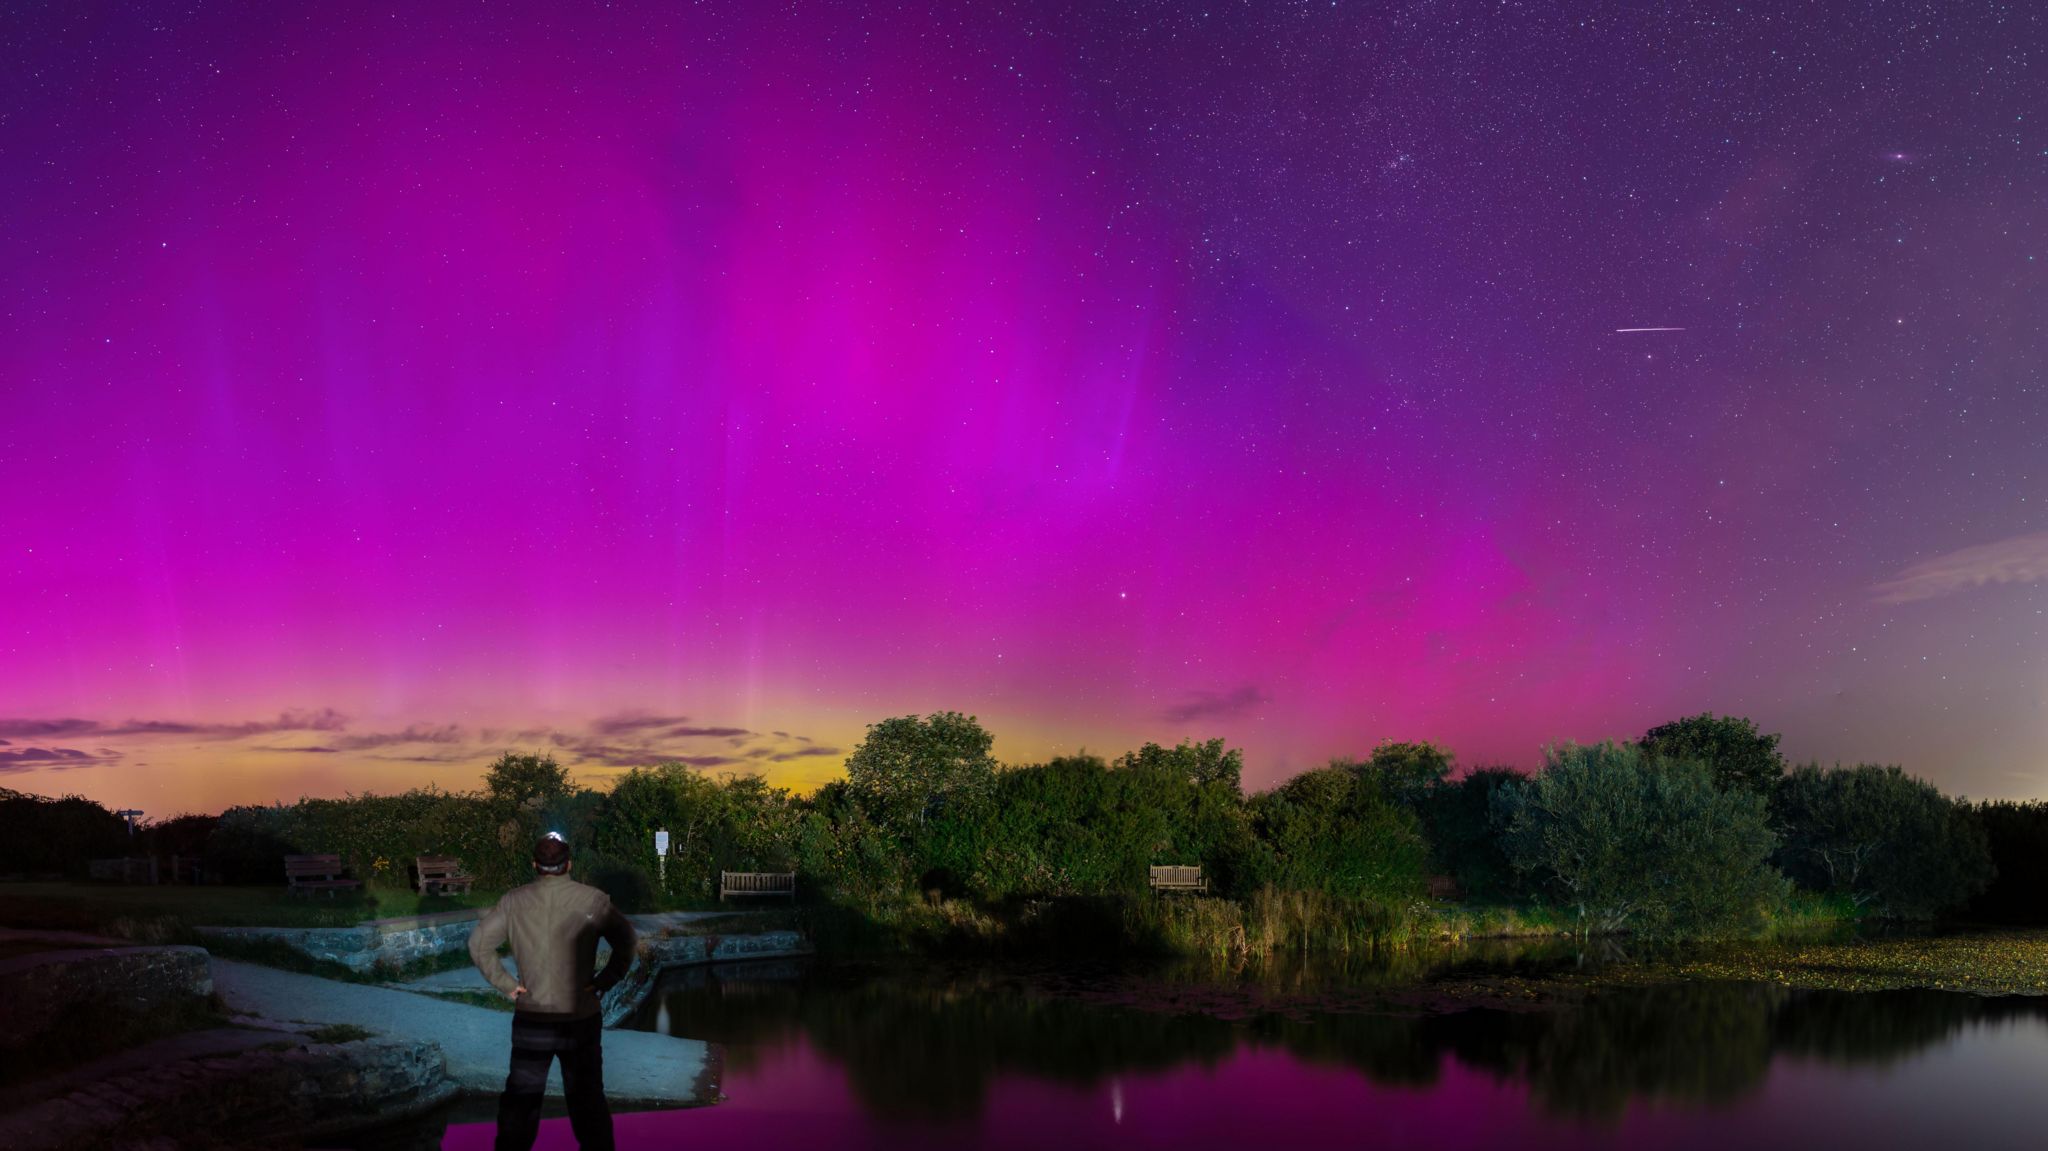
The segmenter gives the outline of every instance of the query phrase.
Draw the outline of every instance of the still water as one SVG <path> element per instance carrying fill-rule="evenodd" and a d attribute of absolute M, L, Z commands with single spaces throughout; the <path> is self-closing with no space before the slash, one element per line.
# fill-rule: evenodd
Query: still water
<path fill-rule="evenodd" d="M 1922 992 L 1797 992 L 1767 985 L 1699 984 L 1607 990 L 1565 1007 L 1459 1009 L 1385 998 L 1386 975 L 1296 973 L 1256 983 L 1182 975 L 939 967 L 857 969 L 781 963 L 673 973 L 638 1025 L 724 1044 L 723 1103 L 703 1109 L 619 1115 L 621 1147 L 718 1149 L 1149 1148 L 1184 1150 L 1290 1147 L 1856 1149 L 2048 1147 L 2048 1001 Z M 489 1147 L 489 1124 L 451 1123 L 441 1141 L 451 1151 Z M 548 1121 L 539 1146 L 573 1148 L 566 1119 Z"/>

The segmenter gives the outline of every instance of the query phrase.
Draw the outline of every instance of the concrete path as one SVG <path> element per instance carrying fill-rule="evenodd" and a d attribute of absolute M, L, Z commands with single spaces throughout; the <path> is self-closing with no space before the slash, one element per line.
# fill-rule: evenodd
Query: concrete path
<path fill-rule="evenodd" d="M 212 964 L 216 992 L 234 1009 L 278 1020 L 355 1025 L 386 1037 L 433 1041 L 445 1052 L 449 1076 L 469 1090 L 490 1094 L 501 1090 L 508 1070 L 510 1014 L 389 988 L 347 983 L 214 957 Z M 603 1040 L 606 1092 L 615 1104 L 668 1107 L 696 1105 L 716 1099 L 713 1052 L 706 1043 L 646 1032 L 607 1030 Z M 550 1073 L 549 1093 L 561 1094 L 559 1062 Z"/>

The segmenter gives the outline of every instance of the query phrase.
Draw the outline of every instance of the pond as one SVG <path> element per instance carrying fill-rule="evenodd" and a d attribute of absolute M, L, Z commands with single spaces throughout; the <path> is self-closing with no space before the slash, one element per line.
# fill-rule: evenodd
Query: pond
<path fill-rule="evenodd" d="M 1280 971 L 1256 980 L 1171 971 L 765 963 L 671 973 L 637 1025 L 723 1043 L 722 1104 L 697 1110 L 619 1115 L 620 1146 L 717 1149 L 1134 1148 L 1370 1147 L 1441 1148 L 1799 1148 L 2041 1147 L 2048 1125 L 2048 1000 L 1920 991 L 1856 993 L 1725 982 L 1613 987 L 1541 1006 L 1460 1008 L 1387 994 L 1415 974 L 1381 967 L 1347 971 Z M 1512 956 L 1463 955 L 1463 971 L 1483 973 L 1576 961 L 1540 951 Z M 468 1151 L 490 1146 L 490 1124 L 450 1122 L 440 1146 Z M 549 1120 L 540 1147 L 573 1148 L 566 1120 Z"/>

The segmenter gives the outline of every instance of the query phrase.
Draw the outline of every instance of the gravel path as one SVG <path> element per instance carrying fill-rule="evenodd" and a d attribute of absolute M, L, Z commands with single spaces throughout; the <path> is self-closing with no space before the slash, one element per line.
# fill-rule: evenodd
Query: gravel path
<path fill-rule="evenodd" d="M 403 991 L 343 982 L 214 957 L 212 963 L 215 990 L 234 1009 L 278 1020 L 352 1024 L 383 1036 L 435 1041 L 445 1053 L 449 1075 L 468 1090 L 492 1094 L 502 1089 L 509 1060 L 510 1014 Z M 603 1044 L 607 1094 L 616 1105 L 687 1106 L 711 1101 L 716 1095 L 711 1048 L 701 1042 L 645 1032 L 607 1030 Z M 549 1093 L 561 1093 L 558 1063 L 550 1075 Z"/>

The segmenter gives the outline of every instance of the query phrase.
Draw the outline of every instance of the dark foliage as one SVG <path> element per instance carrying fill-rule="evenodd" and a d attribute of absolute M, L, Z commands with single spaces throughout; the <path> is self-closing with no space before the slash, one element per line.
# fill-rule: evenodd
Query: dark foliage
<path fill-rule="evenodd" d="M 126 821 L 96 802 L 73 796 L 55 799 L 0 789 L 0 874 L 84 876 L 89 859 L 124 856 L 134 851 Z"/>
<path fill-rule="evenodd" d="M 1895 766 L 1867 765 L 1826 769 L 1807 764 L 1786 775 L 1773 792 L 1773 815 L 1781 840 L 1777 861 L 1794 880 L 1809 890 L 1845 895 L 1879 915 L 1924 920 L 1954 910 L 1985 888 L 1992 878 L 1992 856 L 1975 811 Z"/>
<path fill-rule="evenodd" d="M 1972 813 L 1985 836 L 1996 874 L 1990 884 L 1969 903 L 1963 914 L 1970 919 L 2003 924 L 2048 924 L 2048 801 L 1998 801 L 1978 804 Z"/>
<path fill-rule="evenodd" d="M 1740 717 L 1703 713 L 1654 727 L 1638 741 L 1640 748 L 1658 759 L 1705 764 L 1723 788 L 1737 787 L 1767 795 L 1786 767 L 1777 747 L 1781 736 L 1761 733 L 1753 721 Z"/>

